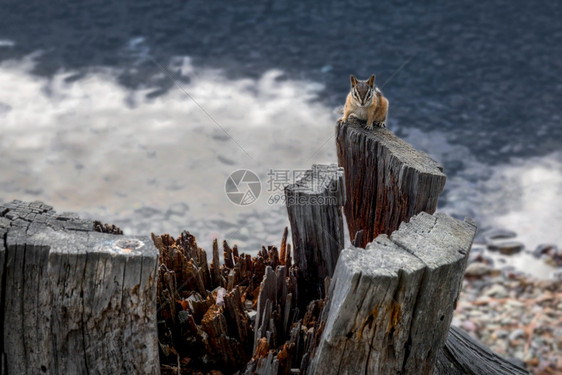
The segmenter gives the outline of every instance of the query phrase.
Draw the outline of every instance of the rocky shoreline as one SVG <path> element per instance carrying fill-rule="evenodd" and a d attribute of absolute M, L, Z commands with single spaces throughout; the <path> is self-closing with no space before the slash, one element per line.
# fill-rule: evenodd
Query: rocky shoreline
<path fill-rule="evenodd" d="M 554 245 L 540 245 L 533 251 L 525 251 L 539 260 L 555 268 L 552 276 L 545 279 L 539 279 L 509 265 L 493 252 L 498 252 L 505 255 L 524 252 L 524 246 L 512 240 L 514 233 L 507 231 L 497 231 L 480 236 L 480 243 L 473 245 L 461 293 L 452 324 L 460 327 L 497 353 L 525 367 L 534 375 L 562 374 L 562 252 Z"/>

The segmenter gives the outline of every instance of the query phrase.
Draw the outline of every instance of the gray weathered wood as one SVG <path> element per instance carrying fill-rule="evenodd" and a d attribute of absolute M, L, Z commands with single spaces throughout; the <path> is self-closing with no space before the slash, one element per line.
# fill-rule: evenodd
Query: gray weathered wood
<path fill-rule="evenodd" d="M 441 375 L 529 375 L 528 371 L 497 355 L 487 347 L 472 338 L 465 332 L 459 328 L 455 327 L 450 327 L 449 334 L 445 345 L 439 353 L 435 367 L 435 373 Z"/>
<path fill-rule="evenodd" d="M 331 165 L 313 165 L 298 182 L 286 187 L 285 192 L 287 210 L 292 232 L 294 261 L 302 273 L 306 287 L 302 292 L 307 301 L 324 296 L 323 285 L 324 278 L 333 274 L 339 253 L 344 246 L 343 219 L 342 207 L 345 202 L 345 193 L 343 177 L 343 170 L 332 163 Z"/>
<path fill-rule="evenodd" d="M 286 266 L 278 265 L 274 271 L 272 267 L 267 266 L 263 280 L 260 286 L 260 292 L 258 297 L 256 315 L 254 326 L 254 354 L 258 351 L 261 339 L 265 338 L 267 342 L 268 347 L 275 348 L 283 343 L 292 322 L 291 317 L 295 310 L 292 293 L 289 292 L 289 287 L 294 288 L 293 284 L 290 280 L 291 276 Z"/>
<path fill-rule="evenodd" d="M 390 239 L 424 262 L 426 268 L 423 280 L 419 287 L 419 297 L 413 317 L 412 326 L 421 329 L 423 334 L 410 336 L 409 358 L 405 365 L 405 369 L 409 374 L 418 371 L 422 373 L 430 373 L 437 354 L 437 350 L 444 345 L 460 291 L 469 253 L 476 231 L 476 224 L 468 219 L 461 221 L 454 219 L 443 213 L 432 215 L 422 212 L 411 219 L 409 223 L 402 223 L 399 230 L 392 233 Z M 429 352 L 427 348 L 434 348 Z M 433 327 L 428 329 L 422 327 Z"/>
<path fill-rule="evenodd" d="M 408 220 L 414 215 L 423 211 L 430 213 L 435 212 L 439 195 L 443 189 L 446 177 L 442 172 L 442 167 L 434 160 L 424 153 L 417 150 L 396 136 L 389 130 L 384 128 L 366 129 L 361 125 L 353 122 L 339 122 L 336 129 L 338 162 L 345 171 L 345 181 L 346 201 L 344 207 L 350 238 L 354 238 L 359 229 L 364 231 L 361 246 L 363 247 L 381 233 L 390 234 L 399 227 L 400 223 Z"/>
<path fill-rule="evenodd" d="M 5 298 L 5 290 L 6 284 L 4 276 L 5 276 L 5 266 L 6 250 L 5 245 L 7 232 L 10 226 L 10 221 L 2 215 L 8 210 L 0 207 L 0 324 L 3 330 Z M 6 374 L 7 372 L 5 352 L 3 334 L 0 338 L 0 374 Z"/>
<path fill-rule="evenodd" d="M 74 215 L 58 214 L 49 207 L 39 202 L 29 203 L 14 201 L 0 207 L 3 222 L 10 221 L 4 240 L 5 254 L 4 268 L 5 276 L 2 283 L 4 320 L 2 328 L 7 374 L 63 373 L 67 374 L 80 373 L 114 374 L 119 373 L 159 373 L 156 322 L 156 287 L 157 251 L 149 237 L 128 237 L 96 232 L 92 222 L 77 219 Z"/>
<path fill-rule="evenodd" d="M 445 342 L 468 255 L 476 230 L 475 225 L 469 221 L 462 222 L 441 214 L 432 215 L 421 213 L 405 223 L 389 238 L 385 235 L 380 235 L 365 249 L 350 247 L 342 251 L 330 287 L 327 305 L 323 312 L 322 319 L 325 323 L 319 345 L 314 352 L 308 374 L 432 374 L 437 354 Z"/>

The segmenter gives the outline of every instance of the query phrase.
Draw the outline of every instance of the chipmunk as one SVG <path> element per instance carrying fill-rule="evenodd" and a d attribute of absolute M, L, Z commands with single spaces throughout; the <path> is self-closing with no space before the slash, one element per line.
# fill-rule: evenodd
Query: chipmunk
<path fill-rule="evenodd" d="M 387 99 L 383 96 L 381 91 L 374 85 L 375 75 L 373 75 L 366 81 L 357 80 L 356 76 L 350 75 L 351 85 L 351 89 L 347 97 L 344 109 L 344 113 L 340 121 L 346 122 L 349 116 L 353 116 L 361 120 L 367 120 L 366 125 L 368 129 L 372 129 L 374 125 L 381 127 L 386 127 L 386 122 L 389 103 Z"/>

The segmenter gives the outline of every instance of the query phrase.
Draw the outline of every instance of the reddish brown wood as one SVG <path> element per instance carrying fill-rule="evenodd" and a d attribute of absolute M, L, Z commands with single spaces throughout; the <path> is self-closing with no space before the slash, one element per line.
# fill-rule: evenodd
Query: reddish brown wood
<path fill-rule="evenodd" d="M 346 123 L 340 122 L 336 128 L 338 162 L 345 172 L 345 180 L 346 202 L 344 207 L 350 238 L 355 238 L 357 231 L 364 230 L 359 246 L 364 247 L 381 233 L 390 235 L 403 221 L 407 222 L 414 215 L 420 212 L 434 213 L 437 206 L 438 198 L 444 187 L 446 178 L 441 165 L 424 153 L 415 149 L 385 128 L 366 129 L 361 125 L 350 121 Z"/>

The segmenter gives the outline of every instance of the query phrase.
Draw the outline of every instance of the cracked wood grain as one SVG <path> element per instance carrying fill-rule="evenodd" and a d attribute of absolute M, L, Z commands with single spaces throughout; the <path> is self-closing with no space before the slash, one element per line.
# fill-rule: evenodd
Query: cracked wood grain
<path fill-rule="evenodd" d="M 304 299 L 306 303 L 300 303 L 303 308 L 308 302 L 317 298 L 322 298 L 326 295 L 323 286 L 325 278 L 333 274 L 340 252 L 344 246 L 343 219 L 342 207 L 345 201 L 345 191 L 343 177 L 343 170 L 334 164 L 328 165 L 317 164 L 312 166 L 301 179 L 285 188 L 286 205 L 292 234 L 294 261 L 302 273 L 302 279 L 301 300 Z"/>
<path fill-rule="evenodd" d="M 330 287 L 327 303 L 322 315 L 325 326 L 318 346 L 313 354 L 308 374 L 432 374 L 437 356 L 446 339 L 469 252 L 477 227 L 470 221 L 460 221 L 440 213 L 432 215 L 423 212 L 411 218 L 410 223 L 404 223 L 389 237 L 384 234 L 380 235 L 364 249 L 349 246 L 341 252 Z"/>
<path fill-rule="evenodd" d="M 415 149 L 385 128 L 365 129 L 357 123 L 351 121 L 346 123 L 339 122 L 336 128 L 336 142 L 339 166 L 344 168 L 346 200 L 344 207 L 350 238 L 355 238 L 357 232 L 364 230 L 359 247 L 364 247 L 381 233 L 389 235 L 404 221 L 408 221 L 412 216 L 424 211 L 431 214 L 435 212 L 439 195 L 443 190 L 446 178 L 441 165 L 424 153 Z"/>
<path fill-rule="evenodd" d="M 123 373 L 159 373 L 156 324 L 156 283 L 157 251 L 149 238 L 120 236 L 95 232 L 93 222 L 81 220 L 72 214 L 58 214 L 51 207 L 38 202 L 13 201 L 0 206 L 0 227 L 4 240 L 0 249 L 0 257 L 2 268 L 2 346 L 3 370 L 8 374 L 62 373 L 106 374 Z M 143 243 L 138 249 L 132 245 Z"/>

